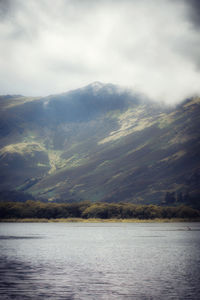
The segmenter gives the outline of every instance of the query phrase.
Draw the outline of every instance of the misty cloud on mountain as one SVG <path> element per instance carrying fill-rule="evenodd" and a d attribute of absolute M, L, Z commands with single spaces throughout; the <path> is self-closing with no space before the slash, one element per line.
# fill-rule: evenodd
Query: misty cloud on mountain
<path fill-rule="evenodd" d="M 0 40 L 1 44 L 0 53 L 0 73 L 1 79 L 0 94 L 20 94 L 38 96 L 44 96 L 64 92 L 88 84 L 93 81 L 110 82 L 124 86 L 128 86 L 136 92 L 146 94 L 148 98 L 158 101 L 170 103 L 177 103 L 189 97 L 200 93 L 200 86 L 199 82 L 200 74 L 200 60 L 198 48 L 200 48 L 199 21 L 198 15 L 199 7 L 198 1 L 180 1 L 162 0 L 156 1 L 150 0 L 100 1 L 60 0 L 52 2 L 47 0 L 33 1 L 18 0 L 6 1 L 1 0 L 0 5 Z"/>

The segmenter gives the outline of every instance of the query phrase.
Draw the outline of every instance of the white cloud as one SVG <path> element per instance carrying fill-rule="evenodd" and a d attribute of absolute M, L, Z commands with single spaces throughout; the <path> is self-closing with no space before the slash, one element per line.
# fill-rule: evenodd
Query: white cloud
<path fill-rule="evenodd" d="M 184 1 L 160 0 L 131 0 L 115 1 L 109 0 L 105 1 L 83 0 L 13 0 L 6 15 L 0 23 L 0 74 L 1 78 L 0 89 L 1 94 L 8 94 L 45 95 L 62 92 L 79 87 L 94 81 L 110 82 L 130 87 L 157 101 L 164 101 L 170 103 L 174 103 L 192 95 L 200 93 L 200 56 L 198 50 L 200 46 L 199 30 L 192 25 L 188 16 L 188 7 Z"/>

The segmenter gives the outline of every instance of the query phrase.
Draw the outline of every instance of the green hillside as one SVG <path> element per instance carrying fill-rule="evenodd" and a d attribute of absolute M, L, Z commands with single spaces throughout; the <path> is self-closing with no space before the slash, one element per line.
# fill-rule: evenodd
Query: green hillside
<path fill-rule="evenodd" d="M 2 192 L 13 190 L 31 194 L 36 198 L 43 198 L 52 201 L 63 201 L 70 202 L 83 200 L 115 202 L 152 203 L 160 203 L 164 201 L 168 203 L 191 201 L 198 201 L 200 180 L 200 158 L 199 154 L 200 132 L 200 97 L 192 98 L 173 108 L 162 106 L 110 84 L 95 83 L 84 88 L 59 95 L 50 96 L 45 98 L 26 98 L 22 96 L 0 96 L 0 132 L 1 136 L 0 141 L 0 188 Z"/>

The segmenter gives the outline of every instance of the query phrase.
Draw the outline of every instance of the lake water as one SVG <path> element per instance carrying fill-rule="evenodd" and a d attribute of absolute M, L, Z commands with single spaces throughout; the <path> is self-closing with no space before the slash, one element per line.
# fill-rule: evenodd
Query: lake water
<path fill-rule="evenodd" d="M 15 299 L 21 300 L 28 299 L 42 300 L 47 299 L 59 300 L 63 299 L 67 300 L 114 299 L 134 299 L 138 300 L 145 299 L 200 299 L 200 223 L 78 223 L 0 223 L 0 300 Z"/>

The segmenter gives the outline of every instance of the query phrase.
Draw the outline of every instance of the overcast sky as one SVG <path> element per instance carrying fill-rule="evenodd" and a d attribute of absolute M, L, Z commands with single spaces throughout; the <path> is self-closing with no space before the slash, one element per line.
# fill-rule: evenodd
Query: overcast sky
<path fill-rule="evenodd" d="M 0 0 L 0 94 L 21 94 L 29 96 L 41 96 L 58 93 L 81 87 L 94 81 L 100 81 L 104 83 L 112 83 L 130 87 L 136 91 L 140 92 L 157 101 L 165 101 L 169 103 L 179 102 L 183 99 L 200 93 L 200 1 L 195 0 L 46 0 Z"/>

